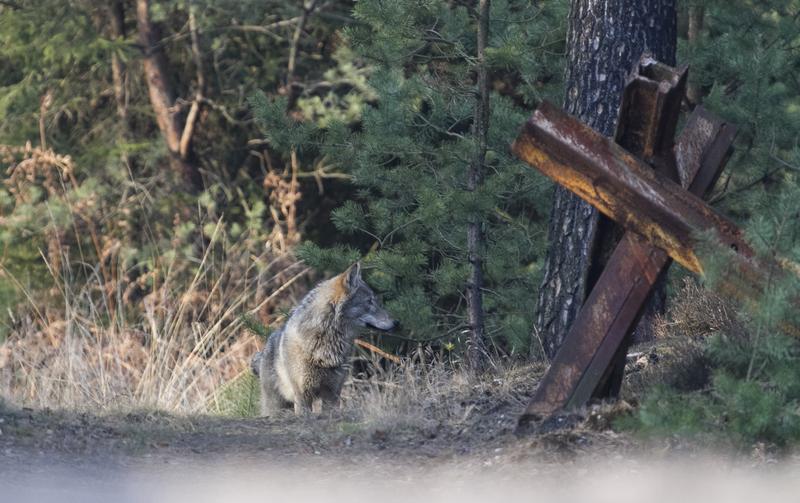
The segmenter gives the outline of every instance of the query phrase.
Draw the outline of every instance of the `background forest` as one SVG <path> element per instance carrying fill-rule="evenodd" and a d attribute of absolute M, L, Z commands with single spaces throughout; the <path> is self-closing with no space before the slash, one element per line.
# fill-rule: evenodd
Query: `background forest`
<path fill-rule="evenodd" d="M 477 16 L 472 2 L 436 0 L 258 0 L 0 0 L 0 393 L 15 404 L 60 407 L 145 405 L 186 412 L 217 410 L 220 391 L 243 378 L 260 339 L 315 282 L 361 258 L 369 281 L 404 327 L 397 337 L 370 340 L 400 356 L 420 353 L 452 363 L 463 361 L 468 341 L 467 285 L 470 275 L 468 228 L 480 221 L 485 241 L 482 250 L 484 335 L 493 362 L 545 359 L 532 331 L 547 237 L 552 183 L 513 157 L 508 144 L 539 101 L 562 102 L 568 0 L 494 0 L 484 57 L 478 58 Z M 796 0 L 679 0 L 678 63 L 691 65 L 688 108 L 700 104 L 740 127 L 735 154 L 710 199 L 712 204 L 744 226 L 760 251 L 800 262 L 800 2 Z M 800 438 L 800 369 L 796 345 L 779 328 L 792 316 L 786 298 L 797 285 L 769 285 L 760 304 L 723 319 L 713 313 L 740 311 L 699 288 L 675 266 L 670 281 L 671 308 L 657 331 L 665 339 L 690 339 L 690 351 L 710 369 L 710 380 L 688 391 L 669 380 L 649 393 L 632 425 L 648 431 L 702 432 L 721 424 L 743 438 L 780 442 Z M 475 134 L 476 78 L 480 64 L 487 70 L 490 108 L 485 138 Z M 478 187 L 469 186 L 468 168 L 482 151 L 486 172 Z"/>

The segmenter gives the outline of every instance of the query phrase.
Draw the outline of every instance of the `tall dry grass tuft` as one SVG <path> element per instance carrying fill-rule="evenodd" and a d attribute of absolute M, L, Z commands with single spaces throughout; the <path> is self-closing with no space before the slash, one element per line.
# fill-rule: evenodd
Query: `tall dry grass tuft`
<path fill-rule="evenodd" d="M 186 286 L 167 273 L 163 284 L 140 300 L 140 305 L 126 308 L 119 290 L 115 309 L 96 292 L 104 290 L 100 274 L 93 274 L 88 281 L 73 281 L 73 266 L 65 257 L 61 276 L 51 276 L 63 307 L 39 307 L 31 292 L 26 292 L 28 303 L 26 313 L 15 320 L 14 330 L 0 349 L 0 374 L 7 401 L 21 406 L 81 409 L 103 411 L 145 407 L 181 413 L 204 412 L 217 389 L 249 369 L 249 358 L 259 345 L 257 337 L 242 328 L 242 313 L 256 315 L 291 291 L 293 287 L 309 270 L 286 254 L 275 258 L 259 257 L 254 260 L 249 250 L 233 246 L 214 259 L 210 246 L 196 267 L 192 281 Z M 256 293 L 264 290 L 273 291 L 259 302 Z M 238 268 L 244 260 L 252 264 L 242 273 Z"/>
<path fill-rule="evenodd" d="M 179 197 L 159 205 L 158 194 L 165 195 L 158 179 L 128 180 L 121 188 L 98 193 L 90 176 L 79 178 L 72 159 L 30 144 L 20 147 L 0 145 L 0 165 L 8 167 L 0 186 L 5 197 L 0 224 L 13 231 L 11 245 L 39 251 L 41 262 L 32 265 L 48 276 L 30 287 L 30 271 L 4 257 L 0 258 L 0 282 L 21 292 L 25 302 L 8 311 L 11 321 L 6 339 L 0 343 L 0 397 L 15 405 L 100 411 L 147 407 L 182 413 L 206 411 L 224 384 L 249 371 L 249 359 L 260 341 L 242 326 L 242 316 L 253 316 L 268 326 L 281 316 L 280 309 L 294 304 L 308 286 L 309 269 L 291 255 L 291 245 L 298 240 L 294 208 L 300 195 L 294 183 L 268 190 L 268 205 L 260 217 L 255 210 L 233 235 L 216 212 L 212 199 L 188 208 Z M 286 217 L 271 223 L 281 232 L 271 232 L 266 223 L 277 214 Z M 227 202 L 249 208 L 242 193 L 239 200 Z"/>

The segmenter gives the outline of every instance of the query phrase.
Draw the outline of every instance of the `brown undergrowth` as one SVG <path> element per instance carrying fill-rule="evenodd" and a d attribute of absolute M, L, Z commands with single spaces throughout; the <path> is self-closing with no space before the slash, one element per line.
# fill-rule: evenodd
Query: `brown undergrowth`
<path fill-rule="evenodd" d="M 241 275 L 235 273 L 236 261 L 226 260 L 217 265 L 206 254 L 197 267 L 194 280 L 186 288 L 172 283 L 169 274 L 162 284 L 144 297 L 138 305 L 113 310 L 94 293 L 101 285 L 69 283 L 62 280 L 69 275 L 53 278 L 64 309 L 38 305 L 33 293 L 17 315 L 12 332 L 0 349 L 0 372 L 6 397 L 11 403 L 24 406 L 98 410 L 150 407 L 176 412 L 202 412 L 224 384 L 249 370 L 248 359 L 260 344 L 258 338 L 242 327 L 242 313 L 268 313 L 298 290 L 297 283 L 309 272 L 302 264 L 286 256 L 264 261 L 268 267 L 261 271 L 250 270 Z M 259 300 L 255 292 L 265 288 L 273 293 Z M 227 255 L 238 253 L 244 250 L 229 250 Z"/>
<path fill-rule="evenodd" d="M 121 180 L 119 191 L 97 192 L 91 176 L 79 176 L 73 159 L 29 144 L 22 147 L 0 146 L 0 165 L 7 168 L 0 189 L 0 223 L 3 228 L 0 283 L 12 287 L 20 301 L 9 308 L 4 339 L 0 337 L 0 395 L 12 405 L 39 408 L 61 408 L 100 412 L 146 407 L 181 413 L 206 412 L 224 384 L 249 371 L 249 357 L 260 344 L 258 337 L 243 328 L 243 317 L 250 315 L 269 327 L 309 288 L 311 271 L 291 254 L 291 249 L 297 238 L 294 206 L 300 197 L 296 184 L 278 189 L 267 187 L 266 206 L 245 213 L 246 220 L 232 223 L 216 213 L 213 196 L 225 190 L 212 188 L 191 207 L 176 197 L 158 199 L 164 182 L 157 179 Z"/>
<path fill-rule="evenodd" d="M 654 329 L 655 339 L 632 347 L 628 355 L 625 392 L 627 398 L 637 398 L 655 385 L 665 385 L 686 391 L 702 389 L 709 383 L 711 366 L 705 350 L 708 338 L 722 333 L 729 337 L 743 337 L 745 332 L 740 312 L 729 302 L 690 279 L 685 279 L 679 292 L 673 299 L 667 313 L 656 321 Z"/>

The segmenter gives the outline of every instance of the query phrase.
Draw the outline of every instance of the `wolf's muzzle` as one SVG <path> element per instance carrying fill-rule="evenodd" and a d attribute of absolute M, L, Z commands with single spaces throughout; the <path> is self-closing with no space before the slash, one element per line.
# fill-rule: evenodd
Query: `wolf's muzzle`
<path fill-rule="evenodd" d="M 400 323 L 396 320 L 391 320 L 390 326 L 386 327 L 380 327 L 375 325 L 371 323 L 367 323 L 368 327 L 373 329 L 385 332 L 390 332 L 395 330 L 399 327 Z"/>

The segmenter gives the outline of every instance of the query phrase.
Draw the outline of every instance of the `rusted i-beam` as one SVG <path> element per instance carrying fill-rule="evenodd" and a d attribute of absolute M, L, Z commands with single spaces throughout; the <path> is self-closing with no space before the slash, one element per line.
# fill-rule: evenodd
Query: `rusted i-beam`
<path fill-rule="evenodd" d="M 593 397 L 613 393 L 621 381 L 616 370 L 621 367 L 630 335 L 655 284 L 671 263 L 669 254 L 695 272 L 702 272 L 704 259 L 697 251 L 700 233 L 714 234 L 732 250 L 725 262 L 726 271 L 716 288 L 744 302 L 757 302 L 766 285 L 800 277 L 796 269 L 784 267 L 780 261 L 756 259 L 737 227 L 692 195 L 700 196 L 715 183 L 728 157 L 736 130 L 699 108 L 692 114 L 674 150 L 672 144 L 686 80 L 686 68 L 677 70 L 644 57 L 626 83 L 615 144 L 546 103 L 533 116 L 514 145 L 516 154 L 595 206 L 627 231 L 606 262 L 605 266 L 518 425 L 523 431 L 532 420 L 586 404 Z M 782 326 L 785 331 L 800 335 L 798 327 Z M 800 299 L 793 300 L 800 308 Z"/>
<path fill-rule="evenodd" d="M 688 67 L 676 68 L 660 63 L 645 53 L 628 77 L 623 93 L 614 137 L 617 144 L 638 158 L 643 160 L 673 181 L 680 181 L 680 176 L 673 149 L 682 100 L 685 95 L 688 75 Z M 637 317 L 630 320 L 630 325 L 618 325 L 615 329 L 627 333 L 619 344 L 612 362 L 596 384 L 593 396 L 599 398 L 610 398 L 618 395 L 622 383 L 628 346 L 633 338 L 636 327 L 640 324 Z M 608 225 L 601 222 L 601 227 L 607 229 L 593 260 L 604 269 L 615 247 L 620 243 L 622 232 L 619 226 L 612 232 L 608 232 Z M 643 309 L 652 292 L 648 289 L 627 299 L 623 309 L 635 311 Z M 642 255 L 647 255 L 646 242 L 631 248 L 626 253 Z M 624 262 L 632 262 L 635 258 L 623 256 L 616 258 Z M 608 351 L 604 344 L 597 351 Z M 633 269 L 630 273 L 635 278 L 637 273 Z M 585 302 L 581 309 L 587 309 Z"/>
<path fill-rule="evenodd" d="M 671 180 L 677 181 L 679 176 L 676 170 L 673 148 L 682 100 L 685 94 L 688 72 L 687 66 L 677 69 L 658 62 L 648 55 L 643 55 L 633 73 L 629 76 L 623 91 L 615 137 L 615 142 L 631 153 L 655 167 Z"/>
<path fill-rule="evenodd" d="M 666 251 L 672 258 L 691 271 L 702 274 L 703 268 L 696 250 L 699 234 L 715 233 L 722 243 L 747 257 L 752 256 L 752 250 L 743 238 L 741 230 L 694 195 L 659 173 L 615 143 L 548 102 L 543 102 L 534 113 L 513 145 L 513 150 L 518 157 L 570 190 L 625 228 L 638 233 L 653 245 Z"/>
<path fill-rule="evenodd" d="M 624 338 L 636 324 L 649 293 L 671 261 L 665 252 L 651 246 L 633 232 L 626 232 L 608 261 L 606 266 L 579 313 L 549 369 L 541 381 L 534 397 L 520 420 L 520 426 L 523 430 L 533 419 L 550 416 L 561 410 L 579 407 L 588 402 L 619 349 L 624 343 Z M 674 150 L 676 165 L 684 186 L 692 186 L 692 190 L 699 195 L 712 185 L 725 163 L 735 134 L 735 128 L 725 124 L 698 107 L 690 118 Z M 700 182 L 692 185 L 693 179 Z"/>
<path fill-rule="evenodd" d="M 665 251 L 675 260 L 692 272 L 703 273 L 702 260 L 711 261 L 713 257 L 702 258 L 698 252 L 701 236 L 710 235 L 732 252 L 726 259 L 725 273 L 717 287 L 724 293 L 751 306 L 757 303 L 766 285 L 798 280 L 800 268 L 795 264 L 779 259 L 754 258 L 752 249 L 743 238 L 743 232 L 728 219 L 718 213 L 696 196 L 688 192 L 592 129 L 548 103 L 544 101 L 526 124 L 513 146 L 516 155 L 554 180 L 572 191 L 629 231 L 637 232 L 652 245 Z M 786 325 L 781 329 L 800 337 L 800 326 Z M 789 300 L 800 309 L 800 298 L 795 297 Z"/>

